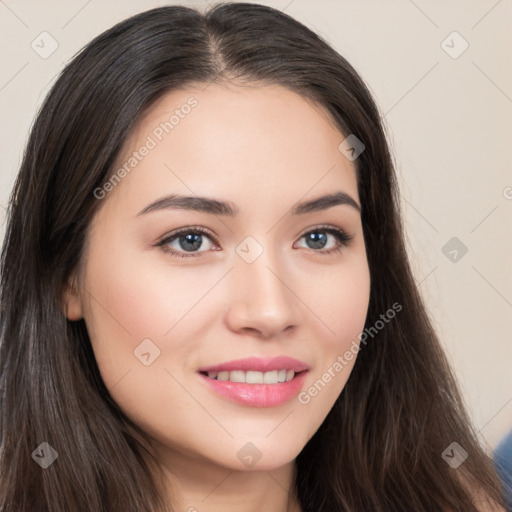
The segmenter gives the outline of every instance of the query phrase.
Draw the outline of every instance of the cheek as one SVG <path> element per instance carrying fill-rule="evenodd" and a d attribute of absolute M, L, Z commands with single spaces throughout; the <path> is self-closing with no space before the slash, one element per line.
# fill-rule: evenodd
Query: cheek
<path fill-rule="evenodd" d="M 298 397 L 298 403 L 308 411 L 310 418 L 314 418 L 314 422 L 310 425 L 308 435 L 310 437 L 329 412 L 345 385 L 355 364 L 359 350 L 359 335 L 363 331 L 368 309 L 370 293 L 370 281 L 369 270 L 365 259 L 361 258 L 352 264 L 331 269 L 328 276 L 322 276 L 316 281 L 324 286 L 320 289 L 316 286 L 314 294 L 309 291 L 308 296 L 323 335 L 317 337 L 317 363 L 306 381 L 302 392 Z"/>
<path fill-rule="evenodd" d="M 167 412 L 172 409 L 183 411 L 192 410 L 198 405 L 179 383 L 183 381 L 180 372 L 187 365 L 201 338 L 199 334 L 205 316 L 197 316 L 205 310 L 194 306 L 212 285 L 212 276 L 208 279 L 195 278 L 194 286 L 190 286 L 190 273 L 148 264 L 139 256 L 130 257 L 129 253 L 125 252 L 122 259 L 109 256 L 105 246 L 105 251 L 97 252 L 89 261 L 85 286 L 89 293 L 84 314 L 94 353 L 101 376 L 110 394 L 126 415 L 146 431 L 158 435 L 154 426 L 160 426 L 162 430 L 172 432 L 176 442 L 185 439 L 193 425 L 183 420 L 183 429 L 177 427 L 176 418 Z"/>
<path fill-rule="evenodd" d="M 314 281 L 308 280 L 302 284 L 301 294 L 312 313 L 312 318 L 316 318 L 324 333 L 322 337 L 324 352 L 332 357 L 333 351 L 346 350 L 357 337 L 363 329 L 367 314 L 370 294 L 370 279 L 368 266 L 364 257 L 359 259 L 355 258 L 345 265 L 334 266 L 320 274 L 315 274 Z"/>
<path fill-rule="evenodd" d="M 150 361 L 157 355 L 156 366 L 174 367 L 177 361 L 185 362 L 201 339 L 200 333 L 208 315 L 212 316 L 214 311 L 205 311 L 205 303 L 212 309 L 212 303 L 207 300 L 202 301 L 222 275 L 214 275 L 205 268 L 195 267 L 193 271 L 167 265 L 164 260 L 156 265 L 148 256 L 124 251 L 122 255 L 112 252 L 115 243 L 95 253 L 90 259 L 86 275 L 86 305 L 84 314 L 89 334 L 101 374 L 107 386 L 113 386 L 128 370 L 142 366 L 137 357 L 150 351 Z M 185 336 L 188 343 L 175 342 Z"/>

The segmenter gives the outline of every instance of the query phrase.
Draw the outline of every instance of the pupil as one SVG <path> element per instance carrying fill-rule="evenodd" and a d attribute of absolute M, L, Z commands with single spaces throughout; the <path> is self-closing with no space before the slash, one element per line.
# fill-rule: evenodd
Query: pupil
<path fill-rule="evenodd" d="M 322 248 L 325 246 L 326 240 L 326 235 L 324 234 L 314 233 L 310 233 L 309 237 L 309 241 L 313 242 L 313 246 L 315 246 L 311 248 Z"/>
<path fill-rule="evenodd" d="M 190 234 L 183 237 L 180 237 L 179 242 L 180 240 L 180 245 L 184 249 L 188 251 L 189 250 L 199 249 L 201 245 L 201 237 L 203 236 L 196 234 Z M 187 246 L 183 247 L 182 245 L 184 242 L 191 243 L 192 247 L 187 248 Z"/>

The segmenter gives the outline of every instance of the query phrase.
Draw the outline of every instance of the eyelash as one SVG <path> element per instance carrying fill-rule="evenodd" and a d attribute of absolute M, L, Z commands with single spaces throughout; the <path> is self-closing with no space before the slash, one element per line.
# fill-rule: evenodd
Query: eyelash
<path fill-rule="evenodd" d="M 202 227 L 196 226 L 183 228 L 167 234 L 164 238 L 157 242 L 156 246 L 161 248 L 164 253 L 168 254 L 172 257 L 179 258 L 184 258 L 197 257 L 197 253 L 191 252 L 189 254 L 169 249 L 165 246 L 184 234 L 196 234 L 207 235 L 215 245 L 218 245 L 217 241 L 211 233 Z M 345 247 L 349 246 L 353 238 L 353 236 L 338 228 L 326 225 L 310 229 L 299 238 L 302 238 L 312 233 L 325 233 L 332 234 L 336 239 L 338 243 L 336 247 L 326 250 L 318 250 L 310 249 L 314 252 L 324 255 L 329 255 L 341 252 Z"/>

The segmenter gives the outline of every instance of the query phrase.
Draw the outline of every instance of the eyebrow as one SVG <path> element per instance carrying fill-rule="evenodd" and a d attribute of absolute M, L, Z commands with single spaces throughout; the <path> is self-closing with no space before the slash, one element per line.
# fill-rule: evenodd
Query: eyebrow
<path fill-rule="evenodd" d="M 222 201 L 207 197 L 191 196 L 186 196 L 173 194 L 154 201 L 138 213 L 137 216 L 144 215 L 154 211 L 171 209 L 195 211 L 204 213 L 234 217 L 239 214 L 239 209 L 234 203 L 227 201 Z M 361 208 L 355 200 L 349 194 L 342 192 L 330 193 L 314 199 L 301 202 L 296 204 L 291 211 L 292 215 L 300 215 L 324 210 L 339 205 L 348 205 L 360 212 Z"/>

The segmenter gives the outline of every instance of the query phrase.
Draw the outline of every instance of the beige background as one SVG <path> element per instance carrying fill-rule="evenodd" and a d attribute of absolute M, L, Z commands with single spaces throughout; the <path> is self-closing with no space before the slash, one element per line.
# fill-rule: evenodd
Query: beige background
<path fill-rule="evenodd" d="M 512 427 L 512 220 L 512 136 L 512 2 L 508 0 L 438 2 L 422 0 L 365 1 L 305 0 L 261 1 L 288 13 L 322 35 L 356 67 L 370 87 L 384 115 L 397 165 L 410 250 L 417 279 L 451 360 L 454 365 L 476 427 L 489 449 Z M 0 241 L 4 234 L 4 209 L 17 172 L 26 138 L 36 111 L 61 68 L 84 44 L 122 18 L 166 3 L 147 0 L 46 0 L 0 0 L 1 67 L 0 72 L 0 191 Z M 48 58 L 43 58 L 30 47 L 46 30 L 59 46 Z M 468 252 L 454 263 L 441 250 L 455 236 L 467 246 Z M 206 8 L 207 1 L 169 2 Z"/>

